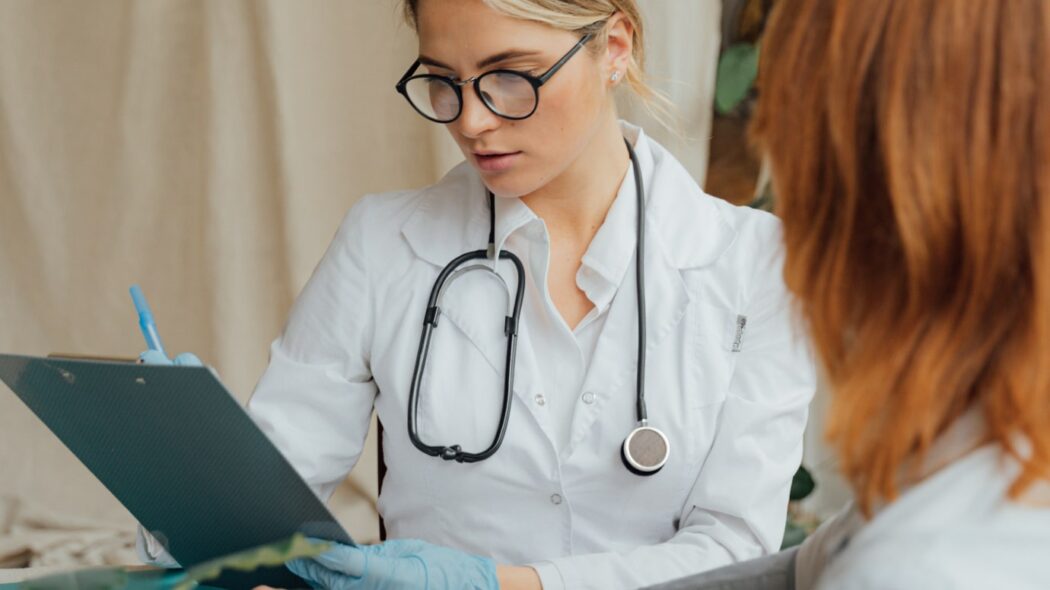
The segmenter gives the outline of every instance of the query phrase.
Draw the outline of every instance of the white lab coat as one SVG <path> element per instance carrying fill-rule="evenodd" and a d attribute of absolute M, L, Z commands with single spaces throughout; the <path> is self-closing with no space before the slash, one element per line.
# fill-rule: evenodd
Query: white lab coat
<path fill-rule="evenodd" d="M 635 423 L 636 307 L 633 272 L 628 272 L 612 304 L 581 391 L 593 392 L 598 399 L 575 410 L 569 446 L 557 452 L 544 408 L 535 403 L 541 366 L 536 366 L 527 328 L 520 335 L 512 409 L 505 442 L 492 459 L 464 465 L 424 455 L 410 443 L 406 425 L 407 400 L 427 297 L 441 268 L 456 255 L 486 246 L 489 223 L 485 188 L 472 168 L 461 164 L 433 187 L 365 197 L 352 208 L 294 307 L 283 335 L 271 345 L 271 361 L 249 404 L 252 415 L 308 483 L 326 499 L 354 465 L 362 450 L 373 408 L 383 424 L 386 474 L 378 504 L 390 538 L 418 538 L 515 564 L 535 564 L 546 588 L 634 588 L 775 551 L 782 539 L 790 480 L 800 461 L 807 407 L 815 387 L 813 361 L 794 324 L 781 278 L 779 225 L 770 214 L 733 206 L 704 194 L 672 155 L 631 125 L 624 132 L 636 149 L 646 190 L 647 400 L 650 423 L 668 434 L 672 452 L 667 465 L 654 477 L 629 474 L 619 456 L 620 445 Z M 467 275 L 449 293 L 433 343 L 420 406 L 420 435 L 425 441 L 481 450 L 492 437 L 498 416 L 505 351 L 503 324 L 507 301 L 493 282 Z M 496 242 L 500 248 L 508 235 L 497 219 Z M 506 264 L 501 268 L 513 288 L 515 275 Z"/>

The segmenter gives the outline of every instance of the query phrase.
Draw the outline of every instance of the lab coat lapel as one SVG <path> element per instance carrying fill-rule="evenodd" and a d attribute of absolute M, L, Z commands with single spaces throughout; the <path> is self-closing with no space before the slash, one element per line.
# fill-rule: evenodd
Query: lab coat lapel
<path fill-rule="evenodd" d="M 461 298 L 454 302 L 450 301 L 442 315 L 457 327 L 485 358 L 500 377 L 500 384 L 506 371 L 507 339 L 503 331 L 503 323 L 495 310 L 479 313 L 478 308 L 486 306 L 487 302 L 472 303 Z M 540 370 L 535 357 L 528 326 L 523 317 L 519 327 L 512 392 L 516 395 L 535 420 L 548 439 L 552 441 L 548 413 L 537 407 L 534 401 L 537 390 L 536 380 Z M 505 263 L 501 270 L 510 287 L 514 288 L 515 274 L 509 263 Z M 494 298 L 495 290 L 488 290 L 488 296 Z M 478 287 L 470 286 L 473 291 Z"/>
<path fill-rule="evenodd" d="M 401 233 L 416 256 L 441 269 L 457 256 L 468 251 L 485 248 L 487 244 L 488 219 L 485 186 L 467 164 L 463 163 L 453 169 L 436 184 L 422 191 L 413 203 L 414 209 L 402 227 Z"/>
<path fill-rule="evenodd" d="M 522 405 L 528 409 L 553 446 L 553 439 L 551 434 L 548 413 L 539 410 L 534 403 L 534 398 L 538 389 L 537 380 L 540 369 L 535 356 L 530 333 L 527 323 L 523 321 L 520 326 L 517 353 L 517 362 L 515 371 L 514 394 L 520 398 Z"/>
<path fill-rule="evenodd" d="M 402 234 L 415 254 L 435 267 L 434 276 L 453 259 L 463 253 L 487 246 L 489 221 L 486 189 L 474 170 L 465 163 L 453 169 L 437 184 L 425 191 L 416 203 L 416 208 L 402 228 Z M 498 313 L 482 314 L 453 294 L 446 300 L 439 322 L 444 319 L 463 335 L 499 376 L 505 373 L 507 340 Z M 521 321 L 519 328 L 513 392 L 533 411 L 531 401 L 538 369 L 525 322 Z M 497 249 L 501 249 L 507 237 L 520 222 L 524 205 L 516 201 L 504 202 L 497 200 Z M 512 291 L 516 286 L 516 274 L 510 262 L 501 262 L 500 271 Z M 494 297 L 496 291 L 489 286 L 484 292 Z M 459 285 L 458 293 L 465 293 L 467 285 Z M 472 277 L 464 276 L 461 281 L 469 281 Z"/>
<path fill-rule="evenodd" d="M 414 210 L 402 227 L 402 234 L 416 256 L 434 266 L 434 280 L 443 268 L 456 257 L 466 252 L 485 248 L 487 244 L 488 225 L 486 191 L 482 182 L 467 164 L 463 163 L 450 171 L 441 181 L 424 191 L 416 201 Z M 477 284 L 486 296 L 497 293 L 491 278 L 472 276 L 479 273 L 469 273 L 450 286 L 450 291 L 442 305 L 438 330 L 456 329 L 464 336 L 494 370 L 502 374 L 505 363 L 506 343 L 499 316 L 469 309 L 461 297 Z"/>

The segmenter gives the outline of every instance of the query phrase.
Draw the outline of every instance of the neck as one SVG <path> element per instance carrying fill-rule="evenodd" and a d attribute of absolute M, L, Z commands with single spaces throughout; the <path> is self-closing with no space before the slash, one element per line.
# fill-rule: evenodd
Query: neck
<path fill-rule="evenodd" d="M 546 223 L 549 232 L 589 243 L 603 222 L 609 209 L 614 201 L 628 169 L 629 155 L 618 123 L 614 114 L 610 112 L 609 117 L 604 117 L 582 155 L 565 171 L 539 190 L 522 197 L 522 201 Z"/>

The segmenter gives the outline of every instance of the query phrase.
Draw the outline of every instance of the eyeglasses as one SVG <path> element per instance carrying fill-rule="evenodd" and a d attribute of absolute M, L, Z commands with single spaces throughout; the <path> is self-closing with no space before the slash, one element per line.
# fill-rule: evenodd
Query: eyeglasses
<path fill-rule="evenodd" d="M 472 82 L 476 94 L 490 111 L 498 116 L 512 120 L 522 120 L 532 115 L 538 106 L 539 89 L 592 38 L 594 34 L 587 34 L 549 69 L 538 77 L 522 72 L 504 69 L 492 70 L 462 81 L 448 77 L 431 74 L 413 75 L 421 64 L 419 60 L 415 61 L 395 87 L 398 93 L 402 94 L 416 111 L 429 120 L 444 124 L 453 122 L 461 115 L 463 103 L 462 87 Z"/>

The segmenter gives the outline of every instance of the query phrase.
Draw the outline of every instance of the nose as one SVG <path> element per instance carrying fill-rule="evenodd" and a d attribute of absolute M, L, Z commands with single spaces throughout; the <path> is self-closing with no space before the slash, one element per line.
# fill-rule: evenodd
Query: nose
<path fill-rule="evenodd" d="M 463 89 L 462 96 L 463 104 L 460 116 L 454 123 L 462 135 L 469 138 L 476 138 L 483 134 L 496 128 L 501 124 L 502 119 L 496 115 L 486 106 L 478 95 L 473 84 L 468 84 Z"/>

